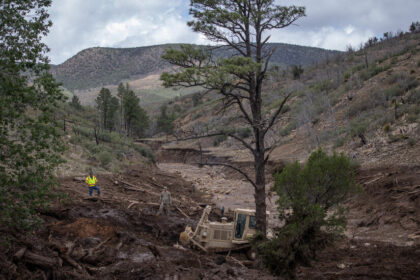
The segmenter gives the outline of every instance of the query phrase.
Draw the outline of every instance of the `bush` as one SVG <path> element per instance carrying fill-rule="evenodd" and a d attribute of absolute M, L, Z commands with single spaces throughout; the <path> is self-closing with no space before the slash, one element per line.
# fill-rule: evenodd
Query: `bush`
<path fill-rule="evenodd" d="M 384 127 L 384 131 L 385 133 L 389 133 L 390 129 L 390 124 L 386 124 Z"/>
<path fill-rule="evenodd" d="M 404 93 L 403 89 L 398 86 L 393 86 L 393 87 L 386 89 L 385 92 L 386 99 L 389 100 L 393 98 L 393 97 L 402 96 Z"/>
<path fill-rule="evenodd" d="M 297 161 L 286 166 L 281 173 L 275 175 L 275 184 L 274 188 L 279 197 L 278 202 L 279 218 L 286 223 L 277 233 L 274 239 L 268 240 L 258 236 L 253 242 L 254 246 L 266 265 L 274 274 L 294 277 L 294 270 L 297 264 L 309 264 L 311 259 L 315 256 L 316 251 L 322 248 L 337 234 L 341 233 L 345 226 L 344 208 L 340 205 L 350 194 L 358 189 L 355 179 L 354 171 L 348 158 L 342 154 L 329 156 L 320 149 L 311 154 L 306 165 L 302 167 Z"/>
<path fill-rule="evenodd" d="M 219 146 L 219 144 L 227 140 L 227 136 L 225 135 L 218 135 L 216 136 L 215 137 L 213 143 L 214 146 Z"/>
<path fill-rule="evenodd" d="M 242 139 L 244 139 L 250 137 L 252 134 L 251 129 L 247 127 L 241 127 L 243 128 L 238 128 L 236 131 L 237 136 L 238 136 Z"/>
<path fill-rule="evenodd" d="M 409 138 L 408 141 L 409 146 L 412 147 L 414 146 L 416 142 L 415 139 L 411 138 Z"/>
<path fill-rule="evenodd" d="M 420 60 L 418 60 L 417 65 L 417 67 L 420 67 Z"/>
<path fill-rule="evenodd" d="M 111 162 L 112 160 L 112 154 L 109 152 L 105 150 L 103 150 L 98 154 L 98 158 L 101 164 L 101 166 L 106 168 Z"/>
<path fill-rule="evenodd" d="M 368 68 L 364 70 L 360 73 L 360 78 L 365 81 L 375 76 L 380 73 L 389 69 L 390 67 L 389 65 L 383 67 L 375 65 L 373 65 Z"/>
<path fill-rule="evenodd" d="M 292 130 L 293 130 L 297 127 L 296 126 L 295 122 L 289 122 L 286 127 L 285 127 L 280 130 L 280 134 L 283 138 L 284 137 L 290 134 Z"/>
<path fill-rule="evenodd" d="M 145 146 L 137 145 L 135 145 L 135 150 L 139 152 L 142 156 L 148 158 L 151 162 L 155 163 L 155 156 L 151 149 Z"/>
<path fill-rule="evenodd" d="M 407 99 L 408 103 L 413 104 L 420 104 L 420 89 L 416 90 L 414 90 L 410 91 Z"/>
<path fill-rule="evenodd" d="M 356 137 L 364 134 L 368 126 L 368 121 L 360 118 L 358 118 L 356 119 L 351 121 L 350 124 L 350 134 L 352 137 Z"/>
<path fill-rule="evenodd" d="M 338 137 L 334 142 L 333 148 L 334 146 L 334 148 L 338 148 L 344 145 L 346 141 L 346 138 L 344 137 Z"/>

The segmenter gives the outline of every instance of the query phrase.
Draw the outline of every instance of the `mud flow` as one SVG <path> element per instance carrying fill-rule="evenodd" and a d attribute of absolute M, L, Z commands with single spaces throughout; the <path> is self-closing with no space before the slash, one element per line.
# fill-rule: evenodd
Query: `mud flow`
<path fill-rule="evenodd" d="M 195 226 L 202 213 L 202 206 L 211 203 L 195 193 L 192 184 L 184 180 L 180 176 L 169 174 L 155 168 L 141 169 L 133 169 L 122 175 L 97 175 L 102 194 L 101 198 L 88 196 L 88 187 L 78 178 L 66 178 L 61 181 L 61 190 L 69 195 L 67 203 L 55 203 L 50 210 L 41 213 L 47 227 L 30 235 L 18 235 L 11 237 L 13 245 L 0 254 L 0 279 L 255 279 L 259 277 L 263 279 L 275 279 L 265 271 L 245 266 L 240 262 L 215 254 L 207 254 L 177 245 L 179 234 L 184 230 L 186 225 Z M 159 196 L 163 186 L 167 186 L 172 195 L 173 205 L 169 216 L 156 216 L 159 206 Z M 214 213 L 212 218 L 216 219 L 221 217 Z M 238 259 L 245 257 L 239 253 Z"/>
<path fill-rule="evenodd" d="M 68 194 L 66 202 L 55 202 L 48 211 L 41 212 L 45 227 L 28 235 L 8 235 L 10 246 L 4 246 L 0 255 L 0 279 L 276 279 L 258 262 L 248 261 L 244 252 L 232 252 L 228 257 L 224 254 L 205 253 L 178 245 L 179 235 L 187 225 L 195 227 L 205 204 L 213 205 L 211 220 L 220 220 L 220 206 L 232 209 L 236 207 L 253 207 L 252 189 L 245 182 L 218 169 L 198 168 L 190 165 L 165 163 L 156 168 L 133 168 L 120 175 L 97 175 L 102 194 L 100 199 L 88 196 L 88 189 L 82 178 L 62 178 L 60 190 Z M 417 279 L 420 274 L 419 215 L 420 168 L 378 168 L 359 172 L 358 179 L 365 191 L 347 201 L 349 224 L 345 237 L 332 246 L 320 252 L 309 267 L 298 267 L 297 274 L 299 279 Z M 156 216 L 160 193 L 166 185 L 174 198 L 170 216 Z"/>

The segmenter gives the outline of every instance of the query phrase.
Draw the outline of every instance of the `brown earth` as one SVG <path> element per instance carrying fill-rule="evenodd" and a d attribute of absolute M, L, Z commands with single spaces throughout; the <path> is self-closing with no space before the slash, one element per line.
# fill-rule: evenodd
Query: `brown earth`
<path fill-rule="evenodd" d="M 249 263 L 243 253 L 235 253 L 233 257 L 249 267 L 243 267 L 231 258 L 215 254 L 206 254 L 176 245 L 179 234 L 187 224 L 194 227 L 201 214 L 202 206 L 212 198 L 203 194 L 192 185 L 197 183 L 184 174 L 169 174 L 155 167 L 132 168 L 125 173 L 116 175 L 98 175 L 100 188 L 103 194 L 100 200 L 89 197 L 86 185 L 78 178 L 62 178 L 60 189 L 69 195 L 65 203 L 54 203 L 50 209 L 41 213 L 46 226 L 40 230 L 24 235 L 17 233 L 9 236 L 11 245 L 0 252 L 0 279 L 213 279 L 278 279 L 256 264 Z M 346 202 L 349 209 L 349 226 L 344 239 L 320 252 L 310 267 L 299 267 L 296 275 L 301 279 L 415 279 L 420 274 L 419 213 L 420 167 L 385 167 L 359 171 L 358 180 L 364 188 L 364 192 Z M 175 206 L 187 214 L 188 218 L 173 206 L 171 216 L 156 216 L 158 197 L 163 186 L 167 186 L 173 195 Z M 211 219 L 218 219 L 219 208 L 215 207 Z M 226 174 L 226 183 L 231 178 Z"/>
<path fill-rule="evenodd" d="M 226 259 L 219 255 L 214 254 L 206 255 L 200 252 L 176 246 L 179 235 L 187 224 L 194 226 L 201 215 L 203 202 L 199 194 L 193 192 L 192 185 L 178 176 L 164 173 L 153 166 L 145 169 L 133 168 L 124 174 L 116 175 L 98 175 L 102 195 L 100 201 L 94 196 L 89 198 L 87 186 L 79 178 L 65 178 L 61 180 L 61 190 L 68 194 L 69 200 L 65 203 L 56 203 L 47 211 L 41 213 L 46 226 L 42 229 L 25 235 L 17 233 L 13 236 L 9 235 L 11 245 L 0 252 L 0 279 L 219 279 L 274 279 L 266 271 L 241 266 L 230 258 Z M 159 194 L 163 186 L 167 186 L 172 194 L 175 206 L 169 217 L 156 215 L 158 208 Z M 176 207 L 190 217 L 185 217 Z M 218 219 L 217 215 L 213 214 L 211 219 Z"/>

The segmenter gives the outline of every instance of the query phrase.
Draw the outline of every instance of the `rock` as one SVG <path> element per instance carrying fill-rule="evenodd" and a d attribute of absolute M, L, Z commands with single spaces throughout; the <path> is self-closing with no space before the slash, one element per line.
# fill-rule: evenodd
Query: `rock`
<path fill-rule="evenodd" d="M 409 241 L 405 243 L 405 247 L 406 246 L 410 247 L 414 245 L 414 241 Z"/>
<path fill-rule="evenodd" d="M 346 265 L 342 263 L 341 264 L 337 264 L 337 267 L 341 269 L 347 268 L 346 267 Z"/>
<path fill-rule="evenodd" d="M 364 246 L 368 247 L 372 244 L 369 243 L 364 243 Z"/>

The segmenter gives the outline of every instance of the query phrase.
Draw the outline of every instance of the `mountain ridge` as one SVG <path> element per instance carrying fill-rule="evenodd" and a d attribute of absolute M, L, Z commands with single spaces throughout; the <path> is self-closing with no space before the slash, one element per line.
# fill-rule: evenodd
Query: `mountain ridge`
<path fill-rule="evenodd" d="M 125 48 L 95 47 L 85 49 L 58 65 L 51 65 L 51 72 L 59 82 L 63 83 L 64 87 L 72 91 L 77 90 L 82 90 L 109 85 L 115 85 L 121 82 L 153 74 L 160 73 L 171 66 L 160 58 L 161 56 L 168 47 L 176 47 L 182 44 L 163 44 L 159 45 Z M 296 64 L 297 65 L 307 66 L 323 60 L 327 57 L 340 53 L 339 51 L 281 43 L 269 43 L 267 47 L 276 47 L 276 50 L 270 61 L 274 64 L 285 66 Z M 215 56 L 225 57 L 233 52 L 224 47 L 217 49 Z"/>

